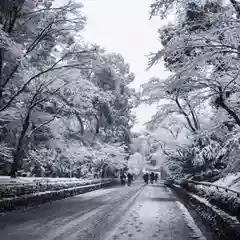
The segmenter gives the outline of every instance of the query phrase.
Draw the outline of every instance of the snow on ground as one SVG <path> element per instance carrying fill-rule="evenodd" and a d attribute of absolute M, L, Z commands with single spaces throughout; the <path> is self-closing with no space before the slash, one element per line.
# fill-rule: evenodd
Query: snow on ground
<path fill-rule="evenodd" d="M 179 207 L 183 214 L 185 221 L 186 219 L 187 224 L 191 231 L 191 234 L 194 239 L 205 240 L 207 239 L 203 236 L 203 235 L 199 228 L 196 225 L 192 217 L 189 212 L 186 208 L 181 202 L 177 201 L 177 203 Z"/>
<path fill-rule="evenodd" d="M 112 192 L 112 188 L 108 188 L 106 189 L 100 189 L 89 192 L 86 193 L 82 195 L 77 195 L 73 197 L 76 198 L 80 198 L 81 200 L 85 200 L 98 197 L 102 196 L 106 196 L 110 193 Z"/>
<path fill-rule="evenodd" d="M 0 185 L 8 185 L 27 184 L 36 184 L 36 182 L 47 183 L 53 184 L 56 183 L 71 183 L 88 182 L 92 180 L 91 179 L 87 179 L 69 178 L 54 178 L 36 177 L 18 177 L 15 179 L 13 179 L 8 176 L 0 176 Z M 91 181 L 96 181 L 97 180 L 93 180 Z"/>
<path fill-rule="evenodd" d="M 157 239 L 172 240 L 190 240 L 193 236 L 203 240 L 205 239 L 196 225 L 185 207 L 178 203 L 172 193 L 167 190 L 164 186 L 156 185 L 152 185 L 146 187 L 141 193 L 135 203 L 113 231 L 107 234 L 106 240 L 147 240 L 145 239 L 153 240 Z"/>
<path fill-rule="evenodd" d="M 227 187 L 237 191 L 240 191 L 240 173 L 235 173 L 233 174 L 229 174 L 225 177 L 218 180 L 213 183 L 220 186 L 222 186 Z"/>
<path fill-rule="evenodd" d="M 123 187 L 119 186 L 111 188 L 99 190 L 59 201 L 55 201 L 50 204 L 44 204 L 37 207 L 25 210 L 9 212 L 0 217 L 0 239 L 3 240 L 57 240 L 102 240 L 106 232 L 110 231 L 119 221 L 138 196 L 143 186 L 142 181 L 140 185 L 136 180 L 130 187 L 127 186 Z"/>
<path fill-rule="evenodd" d="M 237 183 L 230 186 L 228 187 L 234 190 L 239 192 L 240 190 L 240 178 L 239 181 Z"/>
<path fill-rule="evenodd" d="M 235 173 L 237 174 L 229 174 L 225 177 L 218 180 L 213 183 L 220 186 L 224 186 L 227 187 L 232 184 L 233 181 L 239 178 L 240 178 L 240 173 Z"/>

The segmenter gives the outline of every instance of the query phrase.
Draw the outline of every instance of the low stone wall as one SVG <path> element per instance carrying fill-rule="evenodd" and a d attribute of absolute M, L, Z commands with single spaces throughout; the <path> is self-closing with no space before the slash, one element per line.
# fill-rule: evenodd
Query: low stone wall
<path fill-rule="evenodd" d="M 240 222 L 240 198 L 235 195 L 232 194 L 227 192 L 221 192 L 215 188 L 205 187 L 203 186 L 201 187 L 192 183 L 187 183 L 182 185 L 182 189 L 183 188 L 188 192 L 190 192 L 198 196 L 208 200 L 208 202 L 215 206 L 216 206 L 225 212 L 232 216 L 235 216 Z"/>
<path fill-rule="evenodd" d="M 110 180 L 108 179 L 94 179 L 90 180 L 90 179 L 85 180 L 73 181 L 61 181 L 61 179 L 58 180 L 60 181 L 56 180 L 56 182 L 46 181 L 38 181 L 30 183 L 20 184 L 13 184 L 7 185 L 9 184 L 4 184 L 0 185 L 0 199 L 6 198 L 19 197 L 25 195 L 33 194 L 36 193 L 50 191 L 54 191 L 82 186 L 100 183 L 103 181 Z"/>
<path fill-rule="evenodd" d="M 235 240 L 240 239 L 240 223 L 237 219 L 236 217 L 233 217 L 218 208 L 210 203 L 205 199 L 188 192 L 179 186 L 175 185 L 172 185 L 171 188 L 185 203 L 187 203 L 197 211 L 198 213 L 212 228 L 220 238 L 222 240 Z"/>
<path fill-rule="evenodd" d="M 104 180 L 100 183 L 95 184 L 76 187 L 65 189 L 54 191 L 48 191 L 35 193 L 26 195 L 18 196 L 10 198 L 4 198 L 0 200 L 0 212 L 3 212 L 10 211 L 22 208 L 39 205 L 48 202 L 58 200 L 77 195 L 96 190 L 102 188 L 114 186 L 119 184 L 119 181 L 115 179 L 111 180 L 104 181 Z"/>

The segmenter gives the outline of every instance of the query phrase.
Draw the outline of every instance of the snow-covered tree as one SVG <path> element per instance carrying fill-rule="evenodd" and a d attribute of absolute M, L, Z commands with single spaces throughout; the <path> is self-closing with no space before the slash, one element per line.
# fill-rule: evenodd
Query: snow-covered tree
<path fill-rule="evenodd" d="M 136 92 L 127 85 L 134 80 L 134 76 L 130 71 L 129 65 L 125 62 L 123 57 L 119 54 L 105 52 L 99 46 L 87 46 L 79 35 L 85 25 L 86 20 L 81 11 L 82 5 L 71 0 L 64 5 L 56 5 L 54 0 L 19 0 L 15 1 L 5 0 L 0 3 L 0 127 L 1 134 L 0 143 L 3 147 L 0 151 L 0 161 L 6 163 L 11 162 L 11 176 L 15 176 L 18 170 L 23 168 L 30 174 L 40 173 L 44 169 L 44 174 L 50 176 L 83 176 L 91 174 L 93 167 L 109 164 L 118 168 L 125 164 L 128 154 L 127 149 L 131 139 L 130 131 L 134 121 L 134 117 L 131 113 Z M 99 165 L 97 159 L 102 163 Z"/>
<path fill-rule="evenodd" d="M 168 157 L 171 159 L 185 161 L 184 168 L 193 173 L 204 171 L 211 169 L 221 169 L 232 163 L 225 162 L 230 150 L 226 150 L 225 143 L 228 138 L 231 142 L 232 131 L 238 131 L 240 125 L 239 116 L 239 103 L 238 99 L 239 91 L 239 15 L 240 4 L 236 1 L 217 1 L 213 0 L 193 1 L 155 0 L 151 7 L 151 17 L 159 15 L 163 18 L 167 18 L 167 23 L 159 29 L 159 35 L 162 45 L 162 49 L 150 56 L 149 68 L 159 61 L 163 60 L 167 69 L 169 70 L 170 76 L 166 79 L 153 78 L 148 83 L 143 86 L 144 101 L 151 103 L 160 101 L 159 107 L 157 112 L 148 125 L 152 128 L 162 128 L 166 121 L 166 117 L 172 116 L 175 120 L 178 115 L 179 127 L 185 122 L 184 127 L 190 130 L 192 142 L 185 147 L 181 146 Z M 225 150 L 218 153 L 221 148 Z M 164 99 L 166 103 L 160 103 Z M 172 119 L 167 119 L 172 123 Z"/>

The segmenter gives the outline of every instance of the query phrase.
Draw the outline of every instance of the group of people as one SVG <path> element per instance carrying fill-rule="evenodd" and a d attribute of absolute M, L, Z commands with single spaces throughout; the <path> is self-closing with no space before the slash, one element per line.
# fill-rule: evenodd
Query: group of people
<path fill-rule="evenodd" d="M 133 173 L 132 175 L 129 171 L 127 174 L 124 172 L 123 171 L 120 175 L 120 180 L 122 185 L 125 185 L 127 180 L 128 187 L 129 186 L 130 186 L 133 180 Z"/>
<path fill-rule="evenodd" d="M 133 180 L 133 174 L 129 173 L 131 172 L 125 173 L 127 172 L 121 172 L 120 175 L 120 180 L 121 184 L 125 186 L 126 182 L 128 186 L 130 186 Z M 143 179 L 146 184 L 150 183 L 149 182 L 149 179 L 152 184 L 155 183 L 153 182 L 157 183 L 159 175 L 158 174 L 158 173 L 151 172 L 151 173 L 146 172 L 145 174 L 144 172 Z"/>
<path fill-rule="evenodd" d="M 158 173 L 151 172 L 150 175 L 147 171 L 143 176 L 144 181 L 147 185 L 149 181 L 150 178 L 150 181 L 153 185 L 154 181 L 157 182 L 158 178 Z"/>

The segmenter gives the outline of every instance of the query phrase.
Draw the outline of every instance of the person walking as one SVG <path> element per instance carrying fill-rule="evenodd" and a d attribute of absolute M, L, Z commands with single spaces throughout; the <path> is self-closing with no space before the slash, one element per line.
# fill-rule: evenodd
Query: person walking
<path fill-rule="evenodd" d="M 152 171 L 150 175 L 150 180 L 153 185 L 154 182 L 154 173 Z"/>
<path fill-rule="evenodd" d="M 127 176 L 128 186 L 130 186 L 133 180 L 133 175 L 132 174 L 128 172 Z"/>
<path fill-rule="evenodd" d="M 146 184 L 146 176 L 145 172 L 142 176 L 143 179 Z"/>
<path fill-rule="evenodd" d="M 126 175 L 123 171 L 120 175 L 120 177 L 121 185 L 125 186 L 126 180 Z"/>
<path fill-rule="evenodd" d="M 144 181 L 147 185 L 148 184 L 149 178 L 149 174 L 146 172 L 143 176 Z"/>
<path fill-rule="evenodd" d="M 155 180 L 155 183 L 157 183 L 159 175 L 158 177 L 158 173 L 155 173 L 155 178 L 154 176 Z"/>

